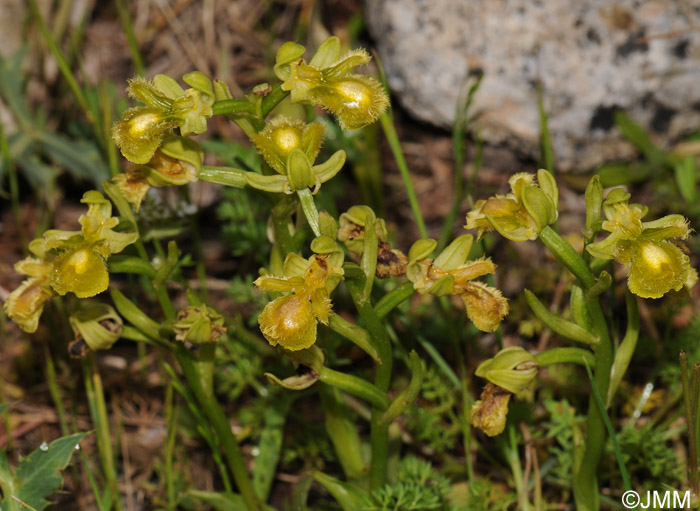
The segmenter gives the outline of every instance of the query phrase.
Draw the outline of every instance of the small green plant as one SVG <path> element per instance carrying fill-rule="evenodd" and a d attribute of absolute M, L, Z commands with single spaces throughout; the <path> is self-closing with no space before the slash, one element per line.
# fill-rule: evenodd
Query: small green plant
<path fill-rule="evenodd" d="M 564 401 L 547 401 L 554 479 L 570 486 L 578 511 L 600 510 L 599 468 L 610 438 L 626 485 L 625 461 L 637 472 L 664 473 L 671 458 L 650 448 L 654 461 L 630 456 L 629 445 L 659 441 L 656 430 L 630 429 L 613 436 L 608 414 L 635 352 L 640 330 L 638 301 L 692 288 L 698 277 L 682 244 L 691 233 L 687 219 L 677 213 L 644 222 L 648 207 L 630 202 L 631 194 L 620 187 L 604 192 L 599 175 L 592 178 L 585 189 L 582 250 L 578 250 L 554 229 L 559 216 L 559 183 L 549 170 L 512 175 L 509 193 L 475 201 L 465 220 L 467 232 L 450 239 L 450 224 L 438 242 L 428 236 L 392 122 L 388 95 L 378 80 L 354 70 L 372 60 L 364 50 L 342 51 L 340 39 L 330 36 L 307 62 L 305 47 L 289 41 L 278 49 L 273 70 L 277 84 L 261 83 L 244 96 L 234 98 L 226 84 L 195 71 L 181 77 L 187 88 L 168 75 L 131 79 L 126 92 L 141 104 L 128 109 L 112 127 L 112 138 L 131 165 L 102 185 L 105 195 L 92 189 L 82 196 L 88 211 L 78 219 L 79 230 L 49 230 L 29 244 L 30 255 L 15 266 L 27 279 L 8 296 L 3 309 L 25 332 L 36 332 L 43 310 L 53 303 L 67 313 L 76 338 L 89 351 L 106 350 L 121 337 L 158 351 L 169 386 L 168 451 L 164 470 L 168 510 L 194 500 L 229 509 L 268 510 L 278 464 L 298 465 L 306 472 L 294 497 L 296 509 L 306 509 L 311 478 L 320 484 L 344 511 L 400 511 L 510 509 L 516 499 L 521 509 L 543 508 L 542 480 L 527 426 L 522 429 L 533 479 L 534 505 L 521 465 L 511 400 L 532 401 L 543 368 L 568 363 L 593 371 L 585 428 L 579 428 L 576 412 Z M 436 366 L 430 366 L 397 332 L 393 318 L 414 295 L 437 306 L 447 324 L 455 317 L 451 300 L 459 303 L 459 326 L 469 322 L 470 332 L 497 333 L 511 306 L 493 281 L 499 270 L 481 240 L 496 233 L 514 242 L 540 242 L 573 277 L 567 316 L 553 312 L 529 289 L 523 297 L 536 317 L 562 339 L 578 343 L 531 353 L 522 346 L 509 345 L 477 365 L 473 375 L 486 381 L 479 400 L 470 399 L 467 366 L 458 334 L 453 347 L 460 358 L 459 378 L 435 347 L 415 336 Z M 330 183 L 343 169 L 348 155 L 339 147 L 331 155 L 322 150 L 327 126 L 314 119 L 314 106 L 331 113 L 343 130 L 360 129 L 379 120 L 397 158 L 420 235 L 405 253 L 393 245 L 386 221 L 367 205 L 355 205 L 338 215 L 318 208 Z M 187 241 L 174 237 L 187 231 L 191 205 L 184 194 L 176 209 L 160 208 L 150 188 L 185 187 L 197 180 L 227 187 L 218 216 L 227 223 L 221 231 L 237 260 L 261 266 L 254 279 L 241 270 L 228 289 L 242 311 L 232 319 L 212 304 L 205 289 L 194 289 L 184 272 L 194 264 L 206 289 L 206 269 L 197 248 L 188 254 Z M 176 391 L 185 402 L 193 430 L 207 443 L 223 492 L 178 491 L 172 468 L 177 422 L 171 405 Z M 121 508 L 104 393 L 94 357 L 88 355 L 83 370 L 104 471 L 104 509 Z M 399 451 L 401 424 L 444 458 L 460 432 L 464 437 L 466 487 L 424 461 Z M 506 480 L 513 482 L 518 496 L 474 473 L 475 446 L 487 458 L 492 441 L 505 454 Z M 250 140 L 250 150 L 224 140 L 200 144 L 191 137 L 205 133 L 213 116 L 227 117 Z M 603 311 L 617 291 L 625 295 L 627 323 L 623 332 Z M 298 410 L 322 420 L 288 439 L 284 426 Z M 307 106 L 306 120 L 274 113 L 283 100 Z M 23 466 L 2 486 L 5 499 L 17 497 Z M 240 430 L 233 434 L 227 401 L 247 401 L 236 413 Z M 613 262 L 623 265 L 628 280 L 614 283 Z M 220 156 L 228 165 L 205 165 L 205 151 Z M 260 336 L 246 328 L 244 314 L 258 323 Z M 85 301 L 108 291 L 112 304 Z M 442 395 L 460 390 L 461 401 Z M 467 422 L 488 436 L 473 433 Z M 479 85 L 471 87 L 466 106 Z"/>

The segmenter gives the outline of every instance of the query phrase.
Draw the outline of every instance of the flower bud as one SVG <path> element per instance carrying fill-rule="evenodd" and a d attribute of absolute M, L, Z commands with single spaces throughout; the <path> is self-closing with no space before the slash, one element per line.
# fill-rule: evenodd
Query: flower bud
<path fill-rule="evenodd" d="M 78 311 L 69 317 L 69 321 L 74 332 L 77 340 L 83 340 L 91 350 L 105 350 L 110 348 L 119 338 L 123 329 L 123 322 L 121 318 L 112 307 L 106 304 L 98 303 L 93 303 L 84 306 Z"/>
<path fill-rule="evenodd" d="M 538 369 L 537 363 L 534 356 L 521 347 L 517 346 L 511 346 L 500 351 L 496 356 L 481 363 L 478 367 L 475 374 L 480 377 L 487 379 L 490 382 L 509 391 L 514 394 L 519 395 L 526 391 L 537 375 Z"/>
<path fill-rule="evenodd" d="M 176 323 L 173 326 L 176 336 L 176 340 L 189 342 L 195 344 L 200 344 L 218 342 L 220 338 L 226 331 L 224 324 L 224 318 L 213 309 L 205 305 L 199 306 L 190 306 L 179 312 Z"/>

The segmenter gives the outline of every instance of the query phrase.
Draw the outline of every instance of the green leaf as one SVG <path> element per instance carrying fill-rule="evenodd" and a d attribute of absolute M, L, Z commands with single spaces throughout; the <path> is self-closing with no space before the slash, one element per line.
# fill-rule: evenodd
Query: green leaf
<path fill-rule="evenodd" d="M 312 473 L 313 478 L 327 490 L 333 497 L 344 511 L 356 511 L 364 507 L 364 500 L 365 494 L 360 488 L 351 484 L 342 482 L 335 478 L 319 471 Z"/>
<path fill-rule="evenodd" d="M 15 486 L 15 492 L 6 496 L 7 501 L 14 498 L 18 499 L 24 506 L 38 510 L 44 509 L 49 503 L 46 498 L 52 494 L 59 488 L 63 481 L 60 471 L 66 468 L 76 448 L 87 433 L 79 433 L 60 438 L 54 441 L 46 447 L 35 450 L 20 464 L 14 476 Z"/>
<path fill-rule="evenodd" d="M 694 203 L 696 195 L 696 156 L 686 156 L 686 157 L 674 165 L 674 172 L 677 186 L 680 194 L 687 203 Z"/>
<path fill-rule="evenodd" d="M 97 147 L 91 141 L 71 139 L 64 136 L 47 132 L 42 132 L 38 135 L 38 139 L 43 145 L 43 149 L 53 162 L 64 168 L 74 177 L 92 181 L 97 185 L 110 177 L 109 172 L 102 159 Z"/>
<path fill-rule="evenodd" d="M 0 413 L 4 412 L 11 404 L 12 403 L 4 403 L 0 404 Z"/>
<path fill-rule="evenodd" d="M 621 163 L 614 163 L 600 166 L 596 172 L 600 177 L 601 185 L 605 188 L 635 183 L 644 181 L 650 177 L 657 167 L 646 163 L 635 163 L 631 164 Z"/>
<path fill-rule="evenodd" d="M 273 483 L 282 446 L 284 424 L 292 402 L 291 398 L 285 393 L 283 397 L 267 408 L 264 417 L 265 425 L 260 438 L 259 449 L 252 475 L 252 482 L 256 493 L 262 500 L 266 501 Z"/>
<path fill-rule="evenodd" d="M 569 339 L 584 343 L 593 346 L 598 344 L 600 340 L 588 331 L 575 323 L 565 320 L 549 311 L 537 298 L 530 290 L 524 290 L 526 300 L 535 315 L 553 331 Z"/>

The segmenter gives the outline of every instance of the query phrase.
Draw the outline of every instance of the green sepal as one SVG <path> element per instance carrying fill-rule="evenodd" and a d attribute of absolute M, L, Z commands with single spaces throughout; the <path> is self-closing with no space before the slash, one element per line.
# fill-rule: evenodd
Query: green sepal
<path fill-rule="evenodd" d="M 413 244 L 409 250 L 408 257 L 409 261 L 406 268 L 406 275 L 409 280 L 413 282 L 418 278 L 419 272 L 418 263 L 422 260 L 430 256 L 437 246 L 437 241 L 432 239 L 420 239 L 413 243 Z"/>
<path fill-rule="evenodd" d="M 164 74 L 158 74 L 153 79 L 155 86 L 167 97 L 172 100 L 175 100 L 183 96 L 185 93 L 184 89 L 178 84 L 176 80 L 169 76 Z"/>
<path fill-rule="evenodd" d="M 460 266 L 464 265 L 468 257 L 472 247 L 474 237 L 470 234 L 466 234 L 458 237 L 446 247 L 434 261 L 435 266 L 447 271 L 455 269 Z"/>
<path fill-rule="evenodd" d="M 186 74 L 182 77 L 183 81 L 195 89 L 205 94 L 207 94 L 213 97 L 215 96 L 215 94 L 211 79 L 204 74 L 198 71 L 194 71 Z"/>
<path fill-rule="evenodd" d="M 294 148 L 289 154 L 287 160 L 287 177 L 289 184 L 289 188 L 294 191 L 313 187 L 315 183 L 314 173 L 311 164 L 309 160 L 302 150 Z"/>
<path fill-rule="evenodd" d="M 504 217 L 498 217 L 488 214 L 484 214 L 484 215 L 495 230 L 504 237 L 513 241 L 522 241 L 533 240 L 537 238 L 537 232 L 534 228 L 517 224 L 512 218 Z"/>
<path fill-rule="evenodd" d="M 298 391 L 306 389 L 313 385 L 319 378 L 318 374 L 314 372 L 308 372 L 302 375 L 289 377 L 283 380 L 271 373 L 267 372 L 265 376 L 271 384 L 278 385 L 289 390 L 293 390 Z"/>
<path fill-rule="evenodd" d="M 445 296 L 453 294 L 454 290 L 454 276 L 449 274 L 444 276 L 436 281 L 427 289 L 418 289 L 419 294 L 425 294 L 427 290 L 427 292 L 432 295 L 437 296 Z"/>
<path fill-rule="evenodd" d="M 279 80 L 285 81 L 289 79 L 291 74 L 289 67 L 290 64 L 300 59 L 305 53 L 305 47 L 293 42 L 286 42 L 281 45 L 276 54 L 276 63 L 272 70 Z"/>
<path fill-rule="evenodd" d="M 290 277 L 303 277 L 309 266 L 309 261 L 295 253 L 289 252 L 285 258 L 283 265 L 283 271 L 285 276 Z"/>
<path fill-rule="evenodd" d="M 496 356 L 481 363 L 477 368 L 475 375 L 487 379 L 488 381 L 517 395 L 521 394 L 526 391 L 537 375 L 538 367 L 533 355 L 520 346 L 511 346 L 500 351 Z"/>
<path fill-rule="evenodd" d="M 123 327 L 123 322 L 121 318 L 112 307 L 106 304 L 93 302 L 82 305 L 78 311 L 70 315 L 69 320 L 71 326 L 76 335 L 83 339 L 91 350 L 104 350 L 108 349 L 120 338 Z"/>
<path fill-rule="evenodd" d="M 274 193 L 278 193 L 287 192 L 289 189 L 289 184 L 287 176 L 277 175 L 273 175 L 267 176 L 255 173 L 256 172 L 245 172 L 244 177 L 247 185 L 258 190 Z"/>
<path fill-rule="evenodd" d="M 331 36 L 324 41 L 318 48 L 309 64 L 319 69 L 323 69 L 331 66 L 339 59 L 341 51 L 341 40 L 336 36 Z"/>
<path fill-rule="evenodd" d="M 316 180 L 321 183 L 325 183 L 336 175 L 342 168 L 346 160 L 346 154 L 344 150 L 338 150 L 330 158 L 323 163 L 313 166 L 313 172 Z"/>
<path fill-rule="evenodd" d="M 549 196 L 540 188 L 533 186 L 525 186 L 522 191 L 522 202 L 525 209 L 537 225 L 539 231 L 546 226 L 556 221 L 557 215 L 556 208 Z"/>
<path fill-rule="evenodd" d="M 600 179 L 600 175 L 594 175 L 588 182 L 585 193 L 586 213 L 586 236 L 591 240 L 602 226 L 600 221 L 604 191 Z"/>
<path fill-rule="evenodd" d="M 223 100 L 233 99 L 233 95 L 232 95 L 228 86 L 226 83 L 220 80 L 214 80 L 213 85 L 214 90 L 214 94 L 216 101 L 225 101 Z"/>
<path fill-rule="evenodd" d="M 279 350 L 285 357 L 289 359 L 297 365 L 302 365 L 306 366 L 319 374 L 322 372 L 325 362 L 325 356 L 322 350 L 317 345 L 313 345 L 310 347 L 305 349 L 293 351 L 285 349 L 280 347 Z"/>
<path fill-rule="evenodd" d="M 537 173 L 537 180 L 540 188 L 551 201 L 556 211 L 558 208 L 559 193 L 556 181 L 553 175 L 548 171 L 544 169 L 539 169 Z"/>

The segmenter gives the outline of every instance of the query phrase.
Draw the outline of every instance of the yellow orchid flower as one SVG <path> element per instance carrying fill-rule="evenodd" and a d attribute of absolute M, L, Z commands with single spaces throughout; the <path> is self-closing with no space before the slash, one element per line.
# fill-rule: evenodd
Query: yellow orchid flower
<path fill-rule="evenodd" d="M 354 68 L 368 63 L 371 59 L 368 53 L 361 49 L 352 51 L 341 57 L 341 43 L 337 37 L 330 37 L 321 44 L 314 56 L 308 64 L 302 57 L 306 49 L 299 44 L 288 42 L 282 45 L 278 51 L 274 71 L 277 77 L 283 81 L 282 88 L 290 92 L 291 102 L 302 102 L 322 107 L 336 116 L 343 129 L 357 129 L 372 123 L 388 108 L 389 100 L 381 84 L 373 78 L 351 72 Z"/>
<path fill-rule="evenodd" d="M 686 239 L 690 233 L 687 219 L 680 215 L 669 215 L 651 222 L 642 222 L 642 218 L 647 214 L 647 208 L 639 205 L 627 203 L 630 195 L 622 189 L 613 189 L 602 206 L 607 220 L 602 223 L 602 228 L 610 233 L 605 239 L 588 245 L 587 250 L 593 256 L 602 259 L 614 259 L 628 268 L 628 285 L 631 292 L 643 298 L 658 298 L 672 290 L 679 290 L 693 280 L 688 256 L 675 244 L 668 240 L 673 238 Z"/>
<path fill-rule="evenodd" d="M 330 293 L 342 278 L 343 272 L 342 268 L 334 266 L 331 260 L 333 256 L 325 254 L 314 255 L 308 261 L 291 253 L 285 262 L 285 278 L 280 278 L 264 276 L 257 279 L 254 283 L 260 290 L 278 292 L 291 292 L 292 294 L 278 298 L 267 304 L 259 317 L 259 322 L 262 333 L 272 346 L 279 345 L 291 351 L 297 351 L 311 347 L 316 342 L 317 330 L 317 321 L 327 325 L 332 308 Z"/>
<path fill-rule="evenodd" d="M 558 217 L 558 188 L 552 175 L 548 171 L 540 169 L 537 174 L 537 180 L 533 174 L 523 173 L 514 174 L 509 180 L 511 193 L 504 195 L 497 195 L 486 200 L 478 200 L 473 209 L 467 215 L 465 228 L 477 230 L 477 240 L 481 239 L 485 233 L 495 230 L 505 237 L 514 241 L 535 240 L 544 227 L 556 221 Z"/>
<path fill-rule="evenodd" d="M 437 296 L 456 295 L 462 297 L 468 317 L 477 328 L 486 332 L 494 332 L 509 310 L 508 302 L 499 290 L 475 279 L 495 272 L 496 266 L 489 257 L 476 260 L 467 260 L 473 241 L 472 235 L 463 235 L 455 240 L 434 260 L 428 257 L 437 244 L 434 240 L 420 240 L 413 245 L 409 252 L 406 274 L 409 280 L 414 283 L 414 289 L 423 294 L 429 293 Z"/>

